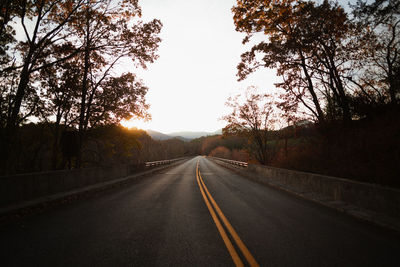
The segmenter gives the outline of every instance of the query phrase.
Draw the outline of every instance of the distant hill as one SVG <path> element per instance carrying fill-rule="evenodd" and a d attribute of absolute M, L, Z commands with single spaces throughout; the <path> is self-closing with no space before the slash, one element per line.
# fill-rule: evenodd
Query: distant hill
<path fill-rule="evenodd" d="M 221 135 L 222 133 L 222 128 L 218 130 L 214 132 L 213 131 L 213 135 Z"/>
<path fill-rule="evenodd" d="M 191 139 L 180 136 L 173 136 L 170 138 L 174 138 L 187 142 L 191 141 Z"/>
<path fill-rule="evenodd" d="M 204 136 L 215 135 L 222 134 L 222 129 L 220 129 L 214 132 L 197 132 L 187 131 L 177 132 L 166 134 L 157 131 L 151 130 L 146 130 L 147 134 L 151 136 L 153 139 L 158 140 L 166 140 L 176 138 L 185 141 L 190 141 L 190 140 Z"/>
<path fill-rule="evenodd" d="M 151 130 L 146 130 L 147 134 L 151 136 L 153 139 L 158 140 L 164 140 L 170 139 L 174 138 L 170 136 L 157 131 Z"/>
<path fill-rule="evenodd" d="M 221 129 L 214 132 L 198 132 L 186 131 L 170 133 L 167 135 L 172 136 L 180 136 L 188 139 L 192 139 L 199 138 L 199 137 L 213 135 L 222 134 L 222 129 Z"/>

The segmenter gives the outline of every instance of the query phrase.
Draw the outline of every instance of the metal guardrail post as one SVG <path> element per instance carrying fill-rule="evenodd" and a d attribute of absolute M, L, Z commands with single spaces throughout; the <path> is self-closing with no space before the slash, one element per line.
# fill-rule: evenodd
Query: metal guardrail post
<path fill-rule="evenodd" d="M 147 167 L 163 165 L 168 164 L 170 164 L 177 161 L 186 158 L 184 157 L 182 158 L 173 159 L 167 160 L 155 161 L 149 162 L 145 162 L 145 166 Z"/>
<path fill-rule="evenodd" d="M 248 163 L 244 162 L 231 160 L 216 157 L 212 157 L 221 161 L 223 161 L 230 164 L 239 166 L 244 167 L 248 167 Z"/>

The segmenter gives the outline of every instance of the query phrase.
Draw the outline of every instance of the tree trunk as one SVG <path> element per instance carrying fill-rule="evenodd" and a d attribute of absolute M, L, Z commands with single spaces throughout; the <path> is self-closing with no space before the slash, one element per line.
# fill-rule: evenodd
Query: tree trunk
<path fill-rule="evenodd" d="M 28 55 L 27 62 L 25 63 L 20 75 L 20 80 L 18 86 L 16 95 L 14 101 L 14 105 L 13 105 L 10 117 L 7 119 L 7 123 L 6 128 L 11 131 L 17 127 L 18 123 L 18 117 L 22 103 L 23 97 L 24 99 L 26 89 L 29 82 L 30 75 L 29 70 L 30 59 L 31 55 Z"/>
<path fill-rule="evenodd" d="M 84 56 L 84 69 L 82 83 L 80 112 L 79 125 L 79 137 L 78 148 L 77 163 L 76 161 L 77 168 L 81 168 L 82 158 L 82 150 L 84 137 L 85 127 L 86 100 L 88 88 L 88 75 L 89 69 L 90 47 L 90 26 L 89 13 L 87 10 L 86 19 L 86 40 Z"/>
<path fill-rule="evenodd" d="M 305 59 L 303 54 L 301 50 L 299 50 L 299 54 L 301 59 L 301 66 L 306 77 L 308 84 L 307 88 L 310 93 L 312 97 L 313 102 L 316 108 L 318 116 L 318 120 L 320 123 L 324 123 L 325 120 L 324 115 L 324 114 L 320 105 L 319 102 L 318 98 L 315 92 L 312 80 L 308 72 L 306 65 Z"/>
<path fill-rule="evenodd" d="M 52 169 L 55 170 L 57 169 L 58 165 L 59 146 L 60 133 L 59 124 L 57 125 L 56 123 L 55 128 L 56 126 L 54 137 L 53 147 L 52 152 Z"/>
<path fill-rule="evenodd" d="M 11 114 L 8 116 L 4 133 L 3 139 L 1 143 L 1 150 L 6 152 L 2 153 L 1 160 L 1 168 L 6 171 L 10 169 L 10 165 L 14 159 L 10 156 L 16 141 L 17 130 L 19 121 L 18 122 L 18 117 L 22 103 L 23 97 L 24 99 L 26 89 L 28 85 L 30 77 L 29 66 L 31 61 L 32 55 L 32 49 L 29 51 L 22 70 L 21 69 L 20 79 L 17 90 L 16 95 L 14 99 L 14 103 L 11 109 Z"/>

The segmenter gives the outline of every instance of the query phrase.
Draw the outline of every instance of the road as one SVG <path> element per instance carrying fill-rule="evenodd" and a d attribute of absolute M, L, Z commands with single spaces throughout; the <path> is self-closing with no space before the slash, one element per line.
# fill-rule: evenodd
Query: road
<path fill-rule="evenodd" d="M 0 266 L 232 266 L 236 265 L 287 266 L 400 266 L 400 238 L 389 232 L 318 205 L 295 197 L 287 193 L 249 181 L 203 157 L 196 157 L 178 165 L 120 188 L 112 189 L 96 197 L 65 205 L 0 226 Z"/>

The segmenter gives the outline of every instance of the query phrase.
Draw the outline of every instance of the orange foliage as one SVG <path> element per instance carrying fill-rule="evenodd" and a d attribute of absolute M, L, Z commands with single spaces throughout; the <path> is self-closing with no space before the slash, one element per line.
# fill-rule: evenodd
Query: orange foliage
<path fill-rule="evenodd" d="M 217 157 L 229 159 L 231 158 L 231 151 L 227 148 L 222 146 L 218 146 L 218 147 L 212 150 L 209 155 L 215 157 Z"/>

